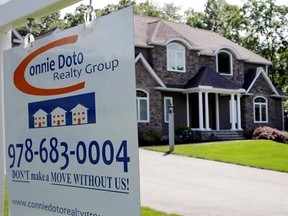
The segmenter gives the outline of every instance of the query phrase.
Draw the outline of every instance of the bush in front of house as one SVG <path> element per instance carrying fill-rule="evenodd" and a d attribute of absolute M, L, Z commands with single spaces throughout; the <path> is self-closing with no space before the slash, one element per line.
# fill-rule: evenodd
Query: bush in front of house
<path fill-rule="evenodd" d="M 161 140 L 161 135 L 157 132 L 153 130 L 150 130 L 146 132 L 140 132 L 138 137 L 139 141 L 139 146 L 151 146 L 160 144 Z"/>
<path fill-rule="evenodd" d="M 198 132 L 194 131 L 189 127 L 177 127 L 175 130 L 175 143 L 178 144 L 191 143 L 196 142 L 200 140 L 200 136 Z"/>
<path fill-rule="evenodd" d="M 253 139 L 253 136 L 254 130 L 252 129 L 248 130 L 244 130 L 243 135 L 245 139 Z"/>
<path fill-rule="evenodd" d="M 286 132 L 280 131 L 276 129 L 270 127 L 264 126 L 263 126 L 255 129 L 253 135 L 253 139 L 267 139 L 275 141 L 284 143 L 288 143 L 288 133 Z"/>

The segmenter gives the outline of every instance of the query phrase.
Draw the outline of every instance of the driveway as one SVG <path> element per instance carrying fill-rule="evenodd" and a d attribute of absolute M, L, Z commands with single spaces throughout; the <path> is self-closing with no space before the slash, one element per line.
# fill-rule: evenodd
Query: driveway
<path fill-rule="evenodd" d="M 199 159 L 170 155 L 164 156 L 164 154 L 140 149 L 140 163 L 141 205 L 146 206 L 169 213 L 177 213 L 186 216 L 288 216 L 288 174 L 284 173 L 264 170 L 217 162 Z"/>

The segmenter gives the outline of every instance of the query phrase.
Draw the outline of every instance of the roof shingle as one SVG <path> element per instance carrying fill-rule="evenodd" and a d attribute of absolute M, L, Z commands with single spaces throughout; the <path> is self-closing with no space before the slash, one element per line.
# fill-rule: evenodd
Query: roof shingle
<path fill-rule="evenodd" d="M 182 23 L 178 23 L 159 19 L 159 18 L 148 17 L 135 15 L 134 17 L 135 39 L 135 46 L 144 47 L 148 47 L 154 44 L 158 44 L 166 45 L 171 39 L 175 38 L 179 38 L 184 39 L 190 43 L 194 49 L 198 49 L 202 55 L 208 55 L 213 56 L 218 49 L 225 48 L 231 50 L 235 55 L 239 59 L 245 61 L 243 62 L 257 63 L 265 65 L 272 65 L 271 61 L 270 61 L 235 43 L 227 39 L 219 34 L 212 31 L 202 29 L 194 28 Z"/>
<path fill-rule="evenodd" d="M 237 85 L 230 80 L 224 76 L 221 75 L 214 70 L 208 67 L 204 67 L 200 68 L 197 74 L 188 81 L 185 87 L 186 89 L 193 88 L 201 86 L 210 86 L 214 88 L 229 89 L 239 89 L 239 87 L 237 87 Z"/>

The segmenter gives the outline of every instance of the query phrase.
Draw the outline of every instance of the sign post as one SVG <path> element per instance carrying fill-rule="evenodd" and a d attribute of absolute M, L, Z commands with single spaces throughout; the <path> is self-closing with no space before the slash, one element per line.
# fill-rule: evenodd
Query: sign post
<path fill-rule="evenodd" d="M 118 215 L 133 216 L 140 214 L 139 169 L 136 111 L 134 50 L 133 17 L 132 8 L 128 8 L 96 20 L 88 27 L 81 25 L 35 42 L 30 50 L 25 50 L 23 46 L 11 49 L 5 52 L 4 79 L 5 124 L 6 164 L 7 173 L 10 211 L 12 216 L 29 215 L 65 215 L 114 216 Z"/>
<path fill-rule="evenodd" d="M 174 121 L 174 113 L 173 104 L 169 104 L 169 151 L 170 153 L 174 151 L 175 139 Z"/>
<path fill-rule="evenodd" d="M 4 142 L 4 128 L 3 124 L 4 120 L 4 113 L 3 106 L 0 106 L 0 136 L 1 142 L 0 147 L 1 145 L 0 154 L 0 201 L 0 214 L 2 213 L 3 207 L 4 188 L 5 176 L 5 172 L 4 168 L 5 164 L 5 156 L 4 158 L 5 152 L 5 148 L 3 144 Z M 10 31 L 9 33 L 0 33 L 0 50 L 4 50 L 10 48 L 11 35 Z M 0 54 L 0 71 L 3 71 L 3 55 L 1 51 Z M 2 84 L 1 89 L 1 94 L 0 98 L 3 98 L 3 91 L 4 89 Z M 3 80 L 3 73 L 0 73 L 0 79 Z"/>

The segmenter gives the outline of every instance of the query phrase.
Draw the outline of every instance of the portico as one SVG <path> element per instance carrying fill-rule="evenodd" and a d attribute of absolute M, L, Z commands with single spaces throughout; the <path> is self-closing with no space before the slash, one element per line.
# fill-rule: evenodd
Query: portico
<path fill-rule="evenodd" d="M 200 131 L 204 131 L 217 130 L 215 131 L 223 130 L 242 131 L 241 116 L 241 95 L 246 91 L 243 89 L 226 89 L 214 88 L 210 86 L 200 86 L 195 88 L 191 88 L 184 91 L 186 95 L 187 126 Z"/>

